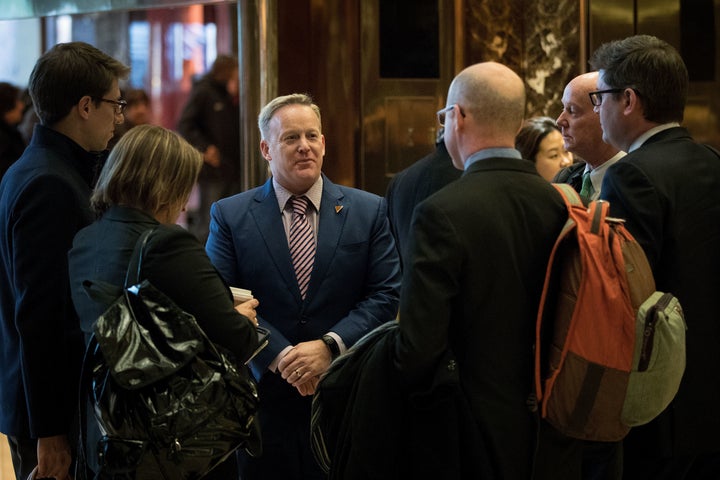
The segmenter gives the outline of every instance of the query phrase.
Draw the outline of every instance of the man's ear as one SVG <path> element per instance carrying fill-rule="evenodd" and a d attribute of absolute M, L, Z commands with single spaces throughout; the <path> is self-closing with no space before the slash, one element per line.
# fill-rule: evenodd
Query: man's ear
<path fill-rule="evenodd" d="M 643 107 L 640 97 L 634 89 L 630 88 L 626 88 L 623 94 L 623 100 L 625 103 L 625 112 L 638 111 L 642 111 Z"/>
<path fill-rule="evenodd" d="M 268 161 L 272 160 L 269 150 L 269 145 L 266 140 L 262 139 L 260 143 L 260 148 L 262 156 Z"/>
<path fill-rule="evenodd" d="M 87 119 L 89 117 L 92 106 L 92 101 L 93 103 L 92 97 L 86 95 L 81 98 L 78 103 L 75 107 L 78 111 L 79 115 L 83 118 Z"/>

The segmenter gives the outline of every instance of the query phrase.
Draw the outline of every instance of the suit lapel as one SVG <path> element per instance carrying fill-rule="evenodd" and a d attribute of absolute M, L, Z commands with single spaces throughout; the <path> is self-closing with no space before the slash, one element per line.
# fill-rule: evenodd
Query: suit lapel
<path fill-rule="evenodd" d="M 308 290 L 307 297 L 311 298 L 325 277 L 339 244 L 340 239 L 351 205 L 346 202 L 343 194 L 339 188 L 329 181 L 327 177 L 323 176 L 323 193 L 318 222 L 318 240 L 315 260 Z"/>
<path fill-rule="evenodd" d="M 251 214 L 257 225 L 259 231 L 278 272 L 290 290 L 295 292 L 299 299 L 300 294 L 296 279 L 283 224 L 282 217 L 272 185 L 272 178 L 258 192 L 251 207 Z"/>
<path fill-rule="evenodd" d="M 585 165 L 581 165 L 572 172 L 568 178 L 566 183 L 570 184 L 575 190 L 579 192 L 582 186 L 582 180 L 585 169 Z"/>

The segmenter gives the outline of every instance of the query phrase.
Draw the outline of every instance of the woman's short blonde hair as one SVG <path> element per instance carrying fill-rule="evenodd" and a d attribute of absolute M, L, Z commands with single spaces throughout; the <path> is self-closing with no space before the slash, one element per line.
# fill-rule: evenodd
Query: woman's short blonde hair
<path fill-rule="evenodd" d="M 166 208 L 171 208 L 186 202 L 196 181 L 203 164 L 202 154 L 185 140 L 175 133 L 162 127 L 150 125 L 141 125 L 132 128 L 124 134 L 112 150 L 101 172 L 94 192 L 91 198 L 91 206 L 100 215 L 113 205 L 121 205 L 133 207 L 154 215 Z"/>

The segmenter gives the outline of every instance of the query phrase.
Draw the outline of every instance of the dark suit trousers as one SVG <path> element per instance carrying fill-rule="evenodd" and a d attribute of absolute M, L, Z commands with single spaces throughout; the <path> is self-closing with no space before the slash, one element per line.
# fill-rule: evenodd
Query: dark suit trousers
<path fill-rule="evenodd" d="M 626 457 L 623 480 L 715 480 L 720 479 L 720 452 L 685 457 L 663 458 L 647 458 L 635 459 Z"/>
<path fill-rule="evenodd" d="M 535 465 L 535 473 L 534 480 L 620 480 L 622 476 L 622 442 L 601 442 L 580 440 L 563 435 L 545 421 L 541 421 Z"/>
<path fill-rule="evenodd" d="M 242 480 L 322 480 L 327 478 L 317 464 L 310 448 L 310 430 L 311 396 L 303 397 L 279 375 L 266 373 L 259 386 L 260 402 L 260 420 L 263 443 L 263 452 L 258 458 L 251 458 L 244 451 L 239 456 Z"/>

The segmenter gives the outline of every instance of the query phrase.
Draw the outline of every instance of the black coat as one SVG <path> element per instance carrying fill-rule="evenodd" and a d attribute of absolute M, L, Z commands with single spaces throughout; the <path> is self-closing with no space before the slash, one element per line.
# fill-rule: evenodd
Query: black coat
<path fill-rule="evenodd" d="M 580 192 L 582 185 L 582 179 L 586 164 L 583 162 L 579 162 L 562 169 L 556 174 L 552 181 L 554 183 L 566 183 L 570 185 L 578 192 Z"/>
<path fill-rule="evenodd" d="M 462 171 L 455 167 L 444 143 L 440 141 L 434 151 L 395 175 L 389 184 L 386 194 L 388 209 L 388 216 L 402 262 L 405 257 L 413 211 L 416 205 L 429 196 L 456 179 L 460 178 Z"/>
<path fill-rule="evenodd" d="M 423 382 L 411 385 L 406 382 L 406 377 L 395 367 L 394 356 L 399 332 L 396 322 L 387 322 L 367 335 L 344 356 L 334 362 L 320 383 L 313 401 L 314 434 L 322 433 L 322 442 L 313 441 L 314 448 L 321 450 L 325 446 L 330 458 L 330 480 L 428 478 L 457 479 L 486 478 L 490 467 L 480 462 L 482 448 L 476 425 L 460 386 L 457 364 L 449 351 Z"/>
<path fill-rule="evenodd" d="M 526 480 L 530 478 L 536 435 L 536 420 L 526 404 L 533 382 L 533 350 L 536 315 L 550 251 L 567 217 L 566 208 L 558 192 L 537 174 L 534 164 L 523 159 L 487 158 L 472 164 L 460 179 L 430 197 L 416 207 L 403 282 L 399 323 L 402 335 L 397 350 L 399 364 L 409 377 L 420 379 L 428 375 L 449 347 L 454 353 L 459 367 L 461 385 L 477 425 L 484 449 L 477 454 L 493 473 L 486 479 Z"/>
<path fill-rule="evenodd" d="M 683 308 L 687 325 L 687 366 L 678 394 L 666 411 L 649 425 L 634 428 L 625 440 L 626 451 L 656 457 L 667 455 L 688 455 L 711 451 L 720 452 L 720 418 L 717 407 L 720 397 L 720 377 L 717 372 L 720 361 L 720 325 L 717 302 L 720 267 L 720 157 L 708 148 L 693 141 L 685 128 L 676 127 L 656 133 L 638 149 L 630 153 L 608 169 L 603 182 L 601 198 L 609 201 L 611 216 L 624 218 L 628 229 L 643 247 L 651 265 L 658 290 L 670 292 L 677 296 Z"/>
<path fill-rule="evenodd" d="M 109 306 L 92 300 L 86 293 L 82 285 L 84 280 L 101 281 L 122 287 L 132 251 L 141 233 L 150 228 L 159 227 L 150 237 L 142 263 L 140 279 L 146 279 L 175 302 L 180 308 L 193 315 L 210 340 L 224 347 L 231 352 L 239 362 L 244 362 L 256 348 L 257 340 L 255 329 L 247 318 L 235 311 L 229 289 L 211 263 L 202 246 L 194 236 L 179 226 L 160 226 L 154 218 L 143 212 L 132 208 L 115 206 L 111 208 L 98 220 L 78 233 L 68 254 L 70 284 L 73 302 L 77 310 L 83 331 L 91 334 L 94 322 Z M 100 434 L 92 413 L 88 412 L 87 419 L 88 431 L 87 435 L 88 459 L 93 470 L 97 470 L 95 446 Z"/>
<path fill-rule="evenodd" d="M 88 206 L 92 183 L 99 157 L 90 154 L 66 136 L 37 124 L 31 143 L 19 160 L 12 165 L 0 183 L 0 340 L 0 431 L 13 436 L 42 437 L 67 433 L 77 402 L 77 385 L 83 350 L 82 337 L 69 293 L 67 255 L 76 232 L 95 218 Z"/>

